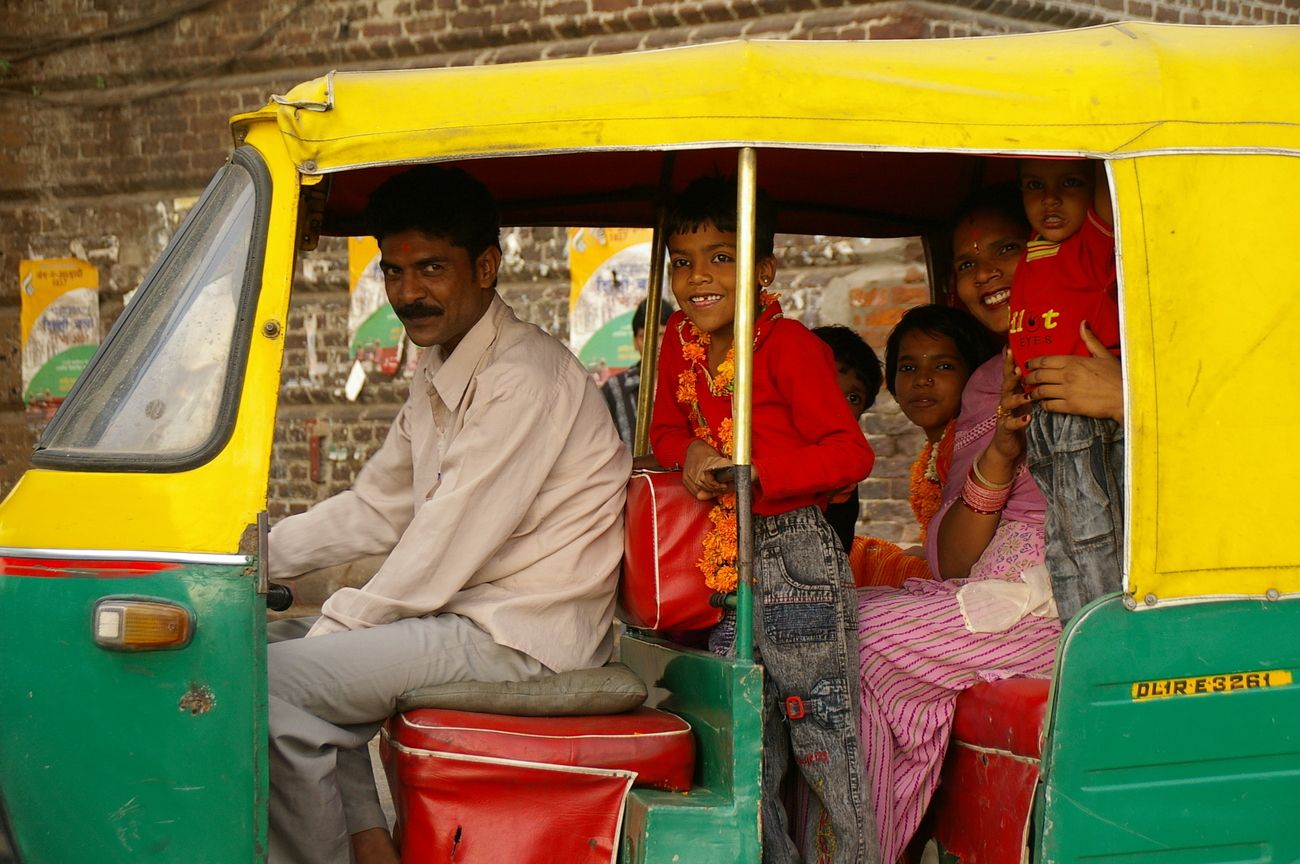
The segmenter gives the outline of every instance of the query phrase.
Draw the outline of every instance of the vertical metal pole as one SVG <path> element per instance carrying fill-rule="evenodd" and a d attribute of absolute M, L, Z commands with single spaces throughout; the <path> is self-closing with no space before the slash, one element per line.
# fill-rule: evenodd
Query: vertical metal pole
<path fill-rule="evenodd" d="M 735 377 L 732 405 L 734 436 L 734 460 L 736 464 L 738 565 L 736 648 L 737 658 L 751 658 L 753 649 L 753 535 L 751 465 L 752 397 L 754 331 L 757 305 L 755 269 L 756 151 L 749 147 L 740 149 L 738 164 L 736 302 L 734 323 Z"/>
<path fill-rule="evenodd" d="M 657 371 L 658 351 L 660 339 L 659 319 L 663 293 L 665 230 L 668 203 L 671 193 L 671 181 L 676 153 L 665 153 L 662 165 L 655 226 L 652 234 L 646 316 L 646 327 L 641 356 L 641 374 L 637 403 L 637 413 L 633 452 L 635 458 L 649 453 L 648 430 L 651 421 Z"/>

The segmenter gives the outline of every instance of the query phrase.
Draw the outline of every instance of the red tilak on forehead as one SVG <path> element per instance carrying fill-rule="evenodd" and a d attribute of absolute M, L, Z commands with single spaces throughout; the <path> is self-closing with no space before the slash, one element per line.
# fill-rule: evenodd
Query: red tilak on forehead
<path fill-rule="evenodd" d="M 409 242 L 404 241 L 400 245 L 400 250 L 405 253 L 409 252 L 411 248 Z"/>

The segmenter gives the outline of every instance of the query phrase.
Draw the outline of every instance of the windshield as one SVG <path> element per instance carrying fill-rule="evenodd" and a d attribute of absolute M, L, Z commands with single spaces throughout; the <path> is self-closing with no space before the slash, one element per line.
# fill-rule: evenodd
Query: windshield
<path fill-rule="evenodd" d="M 253 170 L 262 167 L 242 152 L 218 174 L 134 298 L 39 443 L 35 461 L 64 467 L 113 467 L 142 470 L 189 467 L 205 459 L 228 434 L 237 397 L 232 386 L 242 371 L 259 272 L 250 265 L 250 250 L 260 244 L 254 231 L 259 211 Z"/>

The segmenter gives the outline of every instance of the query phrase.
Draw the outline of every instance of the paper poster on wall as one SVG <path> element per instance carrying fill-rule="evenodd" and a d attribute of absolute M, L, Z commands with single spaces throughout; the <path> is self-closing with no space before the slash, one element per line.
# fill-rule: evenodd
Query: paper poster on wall
<path fill-rule="evenodd" d="M 348 237 L 348 254 L 350 299 L 348 320 L 349 354 L 366 372 L 378 372 L 390 377 L 396 374 L 400 366 L 405 340 L 405 330 L 388 301 L 379 264 L 380 252 L 375 238 L 367 237 Z"/>
<path fill-rule="evenodd" d="M 100 274 L 95 266 L 78 258 L 19 260 L 23 398 L 29 416 L 48 419 L 66 396 L 96 350 L 100 339 L 98 290 Z"/>
<path fill-rule="evenodd" d="M 569 309 L 570 345 L 581 361 L 600 380 L 635 364 L 640 359 L 632 343 L 631 321 L 636 305 L 647 296 L 652 235 L 651 229 L 605 228 L 569 228 L 567 248 L 571 280 L 571 291 Z"/>

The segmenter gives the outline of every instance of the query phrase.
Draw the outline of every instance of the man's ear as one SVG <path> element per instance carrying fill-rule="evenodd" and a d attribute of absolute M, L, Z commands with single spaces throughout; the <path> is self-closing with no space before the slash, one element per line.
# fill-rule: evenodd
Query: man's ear
<path fill-rule="evenodd" d="M 765 255 L 756 262 L 756 277 L 760 285 L 765 288 L 771 285 L 775 277 L 776 269 L 776 260 L 774 255 Z"/>
<path fill-rule="evenodd" d="M 489 247 L 482 252 L 475 263 L 475 278 L 480 288 L 487 290 L 494 288 L 496 284 L 498 272 L 502 258 L 502 251 L 495 245 Z"/>

